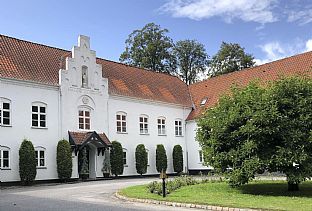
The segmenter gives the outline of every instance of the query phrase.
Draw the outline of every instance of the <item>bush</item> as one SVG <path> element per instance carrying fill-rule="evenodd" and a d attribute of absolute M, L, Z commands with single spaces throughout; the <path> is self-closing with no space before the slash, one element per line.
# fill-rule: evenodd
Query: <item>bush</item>
<path fill-rule="evenodd" d="M 72 172 L 72 156 L 71 147 L 68 141 L 66 140 L 61 140 L 58 142 L 57 149 L 57 153 L 56 157 L 57 161 L 57 168 L 58 178 L 64 181 L 69 180 L 67 179 L 71 178 Z"/>
<path fill-rule="evenodd" d="M 25 139 L 24 139 L 20 147 L 19 152 L 19 172 L 21 180 L 26 185 L 30 183 L 35 179 L 37 171 L 36 166 L 37 165 L 35 151 L 32 142 Z"/>
<path fill-rule="evenodd" d="M 123 174 L 124 167 L 123 158 L 123 151 L 122 146 L 119 142 L 115 141 L 113 141 L 110 155 L 111 167 L 112 175 L 113 173 L 116 177 L 119 175 Z"/>
<path fill-rule="evenodd" d="M 179 175 L 183 170 L 183 154 L 182 147 L 179 145 L 175 145 L 173 149 L 173 164 L 174 172 L 177 172 Z"/>
<path fill-rule="evenodd" d="M 110 155 L 109 150 L 110 149 L 105 149 L 104 157 L 103 162 L 103 164 L 102 171 L 105 178 L 105 176 L 108 177 L 111 171 Z"/>
<path fill-rule="evenodd" d="M 167 158 L 166 151 L 163 145 L 162 144 L 158 144 L 160 145 L 157 145 L 156 152 L 156 168 L 158 172 L 161 172 L 162 170 L 166 171 L 167 169 Z"/>
<path fill-rule="evenodd" d="M 141 175 L 146 173 L 147 171 L 147 161 L 148 163 L 147 153 L 144 144 L 141 144 L 137 145 L 135 154 L 136 166 L 137 173 Z"/>
<path fill-rule="evenodd" d="M 79 173 L 81 175 L 82 179 L 86 179 L 88 177 L 89 173 L 89 166 L 87 156 L 87 150 L 85 146 L 81 151 L 82 154 L 81 159 L 82 164 L 81 165 L 81 169 Z"/>

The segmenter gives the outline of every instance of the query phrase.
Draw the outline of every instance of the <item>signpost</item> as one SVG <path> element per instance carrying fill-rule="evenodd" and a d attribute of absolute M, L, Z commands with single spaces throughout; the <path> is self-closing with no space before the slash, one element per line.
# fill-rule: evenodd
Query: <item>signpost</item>
<path fill-rule="evenodd" d="M 166 197 L 166 186 L 165 179 L 169 177 L 167 176 L 165 171 L 163 169 L 160 175 L 161 180 L 162 178 L 162 189 L 163 197 Z"/>

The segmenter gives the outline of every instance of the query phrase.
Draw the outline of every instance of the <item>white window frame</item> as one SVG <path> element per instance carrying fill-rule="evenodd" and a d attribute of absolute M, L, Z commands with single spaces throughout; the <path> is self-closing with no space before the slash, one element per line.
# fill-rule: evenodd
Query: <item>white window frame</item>
<path fill-rule="evenodd" d="M 78 129 L 80 130 L 84 130 L 88 131 L 91 130 L 91 116 L 92 110 L 90 108 L 84 107 L 79 107 L 78 110 Z M 89 113 L 89 116 L 86 116 L 87 113 Z M 88 126 L 89 128 L 86 127 Z"/>
<path fill-rule="evenodd" d="M 198 151 L 199 159 L 199 163 L 203 163 L 204 160 L 203 151 L 201 150 Z"/>
<path fill-rule="evenodd" d="M 165 136 L 166 134 L 166 118 L 164 117 L 158 117 L 157 120 L 157 127 L 158 135 L 161 136 Z"/>
<path fill-rule="evenodd" d="M 0 169 L 3 170 L 10 170 L 11 168 L 10 159 L 11 155 L 11 151 L 9 147 L 4 146 L 0 146 Z M 4 167 L 4 160 L 5 160 L 3 155 L 5 150 L 6 151 L 8 152 L 8 158 L 5 159 L 8 160 L 8 166 L 6 167 Z"/>
<path fill-rule="evenodd" d="M 36 162 L 36 166 L 37 170 L 39 168 L 46 168 L 46 149 L 44 147 L 38 146 L 40 147 L 35 147 L 36 158 L 37 164 Z M 41 160 L 43 160 L 44 164 L 45 165 L 41 165 Z M 42 151 L 43 155 L 43 158 L 40 157 Z"/>
<path fill-rule="evenodd" d="M 128 165 L 127 161 L 128 161 L 127 157 L 128 157 L 127 149 L 123 148 L 123 161 L 124 167 L 128 167 Z"/>
<path fill-rule="evenodd" d="M 149 134 L 149 124 L 148 126 L 149 119 L 147 115 L 140 115 L 139 118 L 139 126 L 140 134 L 143 135 Z"/>
<path fill-rule="evenodd" d="M 11 125 L 11 115 L 12 117 L 11 109 L 12 105 L 11 104 L 11 100 L 10 100 L 6 98 L 0 98 L 0 126 L 6 127 L 10 127 Z M 3 106 L 4 103 L 9 104 L 9 109 L 4 109 Z M 8 112 L 9 116 L 8 118 L 4 118 L 4 112 Z M 9 119 L 9 124 L 4 124 L 3 121 L 5 119 Z"/>
<path fill-rule="evenodd" d="M 47 104 L 42 102 L 33 102 L 31 106 L 31 127 L 33 128 L 46 129 L 47 127 Z M 37 107 L 37 111 L 33 111 L 33 107 Z M 44 108 L 45 110 L 45 112 L 41 112 L 41 108 Z M 45 126 L 41 126 L 41 122 L 44 122 L 45 124 Z M 33 118 L 33 115 L 37 115 L 37 119 Z M 41 116 L 42 117 L 44 116 L 45 119 L 43 120 L 41 120 Z M 38 125 L 37 126 L 33 124 L 36 121 Z"/>
<path fill-rule="evenodd" d="M 176 119 L 174 125 L 175 123 L 174 129 L 175 127 L 175 136 L 183 136 L 183 127 L 182 120 L 180 119 Z"/>
<path fill-rule="evenodd" d="M 119 133 L 127 133 L 127 113 L 123 112 L 117 112 L 116 115 L 116 132 Z"/>

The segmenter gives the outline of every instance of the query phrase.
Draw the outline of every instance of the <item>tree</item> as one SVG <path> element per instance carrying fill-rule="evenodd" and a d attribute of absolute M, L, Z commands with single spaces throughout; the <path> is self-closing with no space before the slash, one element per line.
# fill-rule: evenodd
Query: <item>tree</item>
<path fill-rule="evenodd" d="M 173 149 L 173 155 L 172 153 L 173 161 L 173 165 L 174 171 L 178 173 L 179 175 L 182 171 L 183 173 L 183 154 L 182 147 L 179 145 L 175 145 Z"/>
<path fill-rule="evenodd" d="M 208 56 L 205 50 L 204 45 L 200 43 L 195 40 L 181 40 L 183 41 L 178 41 L 173 48 L 173 54 L 175 57 L 177 65 L 178 73 L 183 81 L 188 85 L 193 83 L 196 82 L 200 73 L 204 73 L 207 68 L 208 60 Z"/>
<path fill-rule="evenodd" d="M 254 57 L 250 54 L 245 53 L 245 49 L 240 46 L 239 44 L 222 42 L 222 43 L 219 50 L 216 55 L 214 55 L 209 63 L 209 71 L 212 76 L 214 76 L 228 73 L 241 70 L 245 68 L 247 68 L 251 67 L 255 65 Z"/>
<path fill-rule="evenodd" d="M 167 169 L 167 158 L 166 151 L 163 145 L 162 144 L 158 144 L 160 145 L 157 145 L 156 150 L 156 168 L 158 172 L 166 171 Z"/>
<path fill-rule="evenodd" d="M 125 41 L 126 47 L 125 51 L 121 54 L 119 60 L 124 63 L 138 67 L 145 68 L 158 72 L 171 73 L 175 71 L 175 63 L 173 58 L 171 54 L 173 43 L 172 39 L 166 35 L 169 31 L 166 29 L 162 29 L 160 26 L 153 23 L 148 23 L 141 29 L 135 30 L 129 35 L 127 40 Z"/>
<path fill-rule="evenodd" d="M 81 175 L 82 179 L 86 179 L 88 177 L 89 173 L 89 166 L 87 156 L 87 150 L 85 146 L 81 151 L 82 155 L 81 160 L 81 169 L 79 173 Z"/>
<path fill-rule="evenodd" d="M 20 147 L 19 152 L 19 169 L 20 177 L 22 182 L 27 185 L 30 183 L 35 179 L 37 171 L 36 168 L 37 163 L 36 160 L 36 156 L 34 148 L 32 142 L 28 140 L 24 139 Z"/>
<path fill-rule="evenodd" d="M 63 181 L 65 181 L 71 178 L 72 172 L 72 154 L 71 147 L 68 141 L 66 140 L 61 140 L 58 142 L 57 149 L 57 153 L 56 157 L 57 161 L 57 171 L 59 179 L 60 179 Z"/>
<path fill-rule="evenodd" d="M 102 170 L 104 177 L 109 177 L 109 175 L 111 171 L 111 167 L 110 158 L 109 149 L 105 149 L 104 157 L 103 161 L 103 165 Z"/>
<path fill-rule="evenodd" d="M 148 157 L 144 144 L 141 144 L 137 145 L 135 154 L 136 166 L 137 173 L 141 175 L 146 173 L 147 171 Z"/>
<path fill-rule="evenodd" d="M 119 175 L 123 174 L 124 167 L 123 158 L 123 150 L 122 146 L 119 142 L 115 141 L 113 141 L 112 144 L 111 152 L 110 153 L 111 169 L 112 175 L 113 173 L 116 177 Z"/>
<path fill-rule="evenodd" d="M 214 108 L 207 110 L 203 116 L 198 122 L 199 129 L 197 133 L 197 138 L 204 151 L 206 164 L 212 165 L 216 171 L 224 173 L 229 171 L 228 175 L 230 185 L 234 187 L 247 183 L 254 178 L 256 173 L 261 173 L 265 171 L 272 172 L 280 171 L 286 174 L 288 183 L 289 190 L 298 190 L 298 184 L 302 181 L 312 176 L 312 137 L 311 133 L 312 127 L 312 80 L 304 78 L 295 78 L 286 78 L 269 85 L 265 88 L 253 83 L 244 88 L 233 88 L 231 96 L 225 96 L 221 98 L 218 105 Z"/>

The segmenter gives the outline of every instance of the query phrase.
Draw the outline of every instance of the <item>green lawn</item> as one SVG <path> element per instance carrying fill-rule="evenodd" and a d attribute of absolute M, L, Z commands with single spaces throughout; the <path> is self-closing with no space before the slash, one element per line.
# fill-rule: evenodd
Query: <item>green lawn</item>
<path fill-rule="evenodd" d="M 209 183 L 183 187 L 170 194 L 165 198 L 155 194 L 149 193 L 145 185 L 135 186 L 129 187 L 120 191 L 120 194 L 128 197 L 135 198 L 162 200 L 187 203 L 207 204 L 241 208 L 257 208 L 269 210 L 312 211 L 312 182 L 305 182 L 300 185 L 300 192 L 287 192 L 287 183 L 284 181 L 255 181 L 251 183 L 243 186 L 238 189 L 232 189 L 225 183 Z"/>

